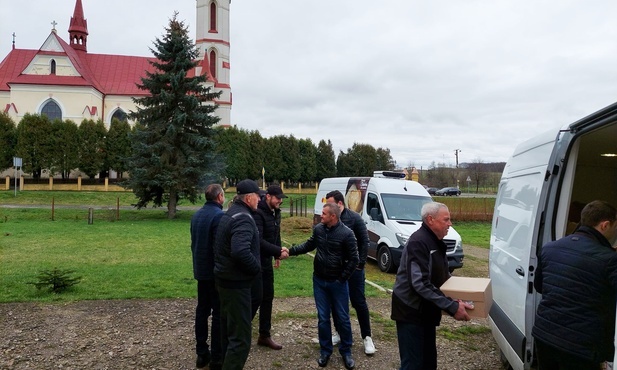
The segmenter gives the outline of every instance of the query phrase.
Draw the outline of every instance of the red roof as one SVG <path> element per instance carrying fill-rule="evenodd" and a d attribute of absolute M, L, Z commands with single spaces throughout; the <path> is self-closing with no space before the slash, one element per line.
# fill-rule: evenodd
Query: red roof
<path fill-rule="evenodd" d="M 127 95 L 132 96 L 149 94 L 137 88 L 136 84 L 141 82 L 141 78 L 145 76 L 145 71 L 155 71 L 148 61 L 156 59 L 144 57 L 116 55 L 92 54 L 76 51 L 56 34 L 51 32 L 65 52 L 54 52 L 37 50 L 13 49 L 0 64 L 0 91 L 10 91 L 9 84 L 26 84 L 72 86 L 91 86 L 106 95 Z M 61 56 L 66 55 L 71 61 L 81 76 L 35 75 L 21 74 L 37 54 L 44 55 L 56 55 Z"/>

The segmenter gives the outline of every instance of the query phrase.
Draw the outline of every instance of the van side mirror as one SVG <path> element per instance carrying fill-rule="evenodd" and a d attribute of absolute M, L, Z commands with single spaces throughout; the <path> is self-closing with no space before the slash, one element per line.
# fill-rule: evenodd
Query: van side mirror
<path fill-rule="evenodd" d="M 378 221 L 382 222 L 381 217 L 377 208 L 375 207 L 370 209 L 370 219 L 374 221 Z"/>

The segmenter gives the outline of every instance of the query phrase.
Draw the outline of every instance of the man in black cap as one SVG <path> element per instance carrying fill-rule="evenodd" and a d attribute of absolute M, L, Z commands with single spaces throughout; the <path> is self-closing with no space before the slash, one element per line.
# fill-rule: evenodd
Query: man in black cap
<path fill-rule="evenodd" d="M 270 331 L 271 327 L 272 306 L 274 295 L 274 286 L 273 257 L 277 259 L 276 264 L 277 268 L 281 258 L 282 260 L 289 256 L 287 248 L 281 247 L 280 226 L 281 221 L 280 206 L 286 196 L 279 185 L 272 185 L 268 187 L 265 195 L 259 203 L 257 210 L 253 215 L 260 235 L 260 248 L 262 275 L 262 298 L 259 308 L 259 337 L 257 341 L 258 345 L 268 347 L 275 350 L 281 350 L 283 346 L 273 341 Z"/>
<path fill-rule="evenodd" d="M 258 281 L 261 270 L 259 247 L 259 233 L 252 214 L 256 209 L 260 198 L 258 185 L 252 180 L 241 180 L 237 185 L 237 195 L 227 212 L 221 217 L 215 240 L 215 262 L 214 271 L 216 287 L 219 293 L 221 305 L 221 326 L 222 348 L 224 357 L 222 370 L 239 370 L 243 368 L 249 354 L 251 342 L 252 302 L 261 300 L 261 296 L 257 296 L 254 281 Z M 261 290 L 261 283 L 259 282 L 259 293 Z"/>

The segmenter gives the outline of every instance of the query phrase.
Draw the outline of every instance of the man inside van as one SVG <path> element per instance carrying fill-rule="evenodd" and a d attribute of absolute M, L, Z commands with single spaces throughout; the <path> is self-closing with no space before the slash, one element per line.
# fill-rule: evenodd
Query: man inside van
<path fill-rule="evenodd" d="M 532 334 L 535 340 L 539 369 L 601 369 L 602 363 L 613 360 L 614 352 L 615 318 L 617 291 L 617 254 L 611 247 L 617 232 L 617 210 L 608 203 L 596 200 L 591 202 L 584 207 L 581 213 L 580 225 L 574 233 L 558 240 L 547 243 L 541 249 L 533 285 L 542 296 L 538 306 Z"/>
<path fill-rule="evenodd" d="M 370 315 L 365 295 L 365 273 L 364 268 L 367 258 L 369 239 L 366 224 L 360 215 L 345 206 L 345 199 L 342 193 L 337 189 L 326 194 L 326 202 L 337 204 L 341 212 L 340 221 L 345 225 L 352 230 L 356 238 L 359 257 L 359 262 L 356 269 L 348 280 L 349 297 L 352 305 L 356 312 L 364 345 L 364 351 L 366 355 L 373 355 L 376 350 L 371 335 Z M 333 336 L 333 344 L 336 345 L 341 341 L 337 331 Z M 334 314 L 334 322 L 336 328 L 337 326 L 337 318 Z"/>
<path fill-rule="evenodd" d="M 444 204 L 435 202 L 425 203 L 421 210 L 422 226 L 410 236 L 403 250 L 393 289 L 391 318 L 396 321 L 397 333 L 401 363 L 400 370 L 432 370 L 437 369 L 436 328 L 440 323 L 443 310 L 458 320 L 470 320 L 466 310 L 473 307 L 459 300 L 453 300 L 445 295 L 439 288 L 450 276 L 446 254 L 446 244 L 442 241 L 451 225 L 449 209 Z"/>

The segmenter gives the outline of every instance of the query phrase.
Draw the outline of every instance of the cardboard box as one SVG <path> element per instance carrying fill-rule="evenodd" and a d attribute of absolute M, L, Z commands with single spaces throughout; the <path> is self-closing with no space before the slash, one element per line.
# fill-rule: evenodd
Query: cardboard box
<path fill-rule="evenodd" d="M 487 318 L 492 302 L 492 293 L 490 279 L 486 278 L 476 278 L 451 276 L 440 288 L 445 295 L 453 299 L 460 299 L 464 301 L 469 301 L 473 302 L 474 308 L 473 310 L 466 310 L 471 317 L 482 318 Z"/>

